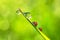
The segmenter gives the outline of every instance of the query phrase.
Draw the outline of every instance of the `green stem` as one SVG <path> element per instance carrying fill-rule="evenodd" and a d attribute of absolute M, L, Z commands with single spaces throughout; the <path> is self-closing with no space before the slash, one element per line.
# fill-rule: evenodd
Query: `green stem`
<path fill-rule="evenodd" d="M 39 34 L 41 34 L 42 37 L 46 40 L 50 40 L 48 37 L 37 28 L 35 27 L 31 21 L 27 18 L 25 16 L 21 10 L 20 8 L 19 10 L 22 14 L 27 20 L 28 21 L 29 21 Z"/>

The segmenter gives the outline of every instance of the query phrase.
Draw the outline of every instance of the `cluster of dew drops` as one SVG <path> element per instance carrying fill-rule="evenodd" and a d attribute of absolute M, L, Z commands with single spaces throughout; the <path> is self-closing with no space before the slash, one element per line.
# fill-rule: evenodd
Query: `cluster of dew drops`
<path fill-rule="evenodd" d="M 30 13 L 31 12 L 23 12 L 24 16 L 29 19 L 33 18 L 32 17 Z M 19 7 L 16 11 L 16 13 L 18 16 L 23 13 L 20 12 L 20 11 Z"/>

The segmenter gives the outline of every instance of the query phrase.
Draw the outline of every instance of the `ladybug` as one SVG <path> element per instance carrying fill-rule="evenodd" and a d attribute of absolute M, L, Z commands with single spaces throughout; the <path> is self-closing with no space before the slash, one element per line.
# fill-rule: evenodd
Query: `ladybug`
<path fill-rule="evenodd" d="M 42 28 L 39 28 L 40 31 L 42 31 Z"/>
<path fill-rule="evenodd" d="M 36 25 L 37 27 L 38 23 L 34 21 L 35 22 L 32 22 L 35 27 Z"/>

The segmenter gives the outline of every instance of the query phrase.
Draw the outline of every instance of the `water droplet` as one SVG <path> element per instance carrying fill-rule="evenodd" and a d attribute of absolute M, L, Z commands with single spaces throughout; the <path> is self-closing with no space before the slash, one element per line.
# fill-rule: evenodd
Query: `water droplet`
<path fill-rule="evenodd" d="M 24 12 L 24 16 L 29 19 L 31 18 L 31 16 L 30 12 Z"/>
<path fill-rule="evenodd" d="M 25 14 L 30 14 L 30 12 L 25 12 Z"/>
<path fill-rule="evenodd" d="M 17 9 L 16 14 L 19 15 L 21 14 L 20 9 Z"/>
<path fill-rule="evenodd" d="M 28 19 L 31 19 L 32 17 L 33 16 L 29 16 Z"/>
<path fill-rule="evenodd" d="M 31 14 L 29 13 L 31 12 L 24 12 L 24 16 L 26 17 Z"/>

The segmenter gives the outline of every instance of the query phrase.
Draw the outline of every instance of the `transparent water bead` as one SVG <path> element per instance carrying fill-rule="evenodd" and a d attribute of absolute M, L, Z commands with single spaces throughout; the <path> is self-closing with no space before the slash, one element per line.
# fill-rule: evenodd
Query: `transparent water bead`
<path fill-rule="evenodd" d="M 31 16 L 30 12 L 25 12 L 24 15 L 26 18 L 31 19 L 32 16 Z"/>
<path fill-rule="evenodd" d="M 29 20 L 33 17 L 31 16 L 30 16 L 26 18 L 30 19 Z"/>
<path fill-rule="evenodd" d="M 31 19 L 31 15 L 30 12 L 22 12 L 22 10 L 18 8 L 16 12 L 17 15 L 23 14 L 26 18 Z"/>
<path fill-rule="evenodd" d="M 17 9 L 16 12 L 17 15 L 20 15 L 21 14 L 20 9 Z"/>

